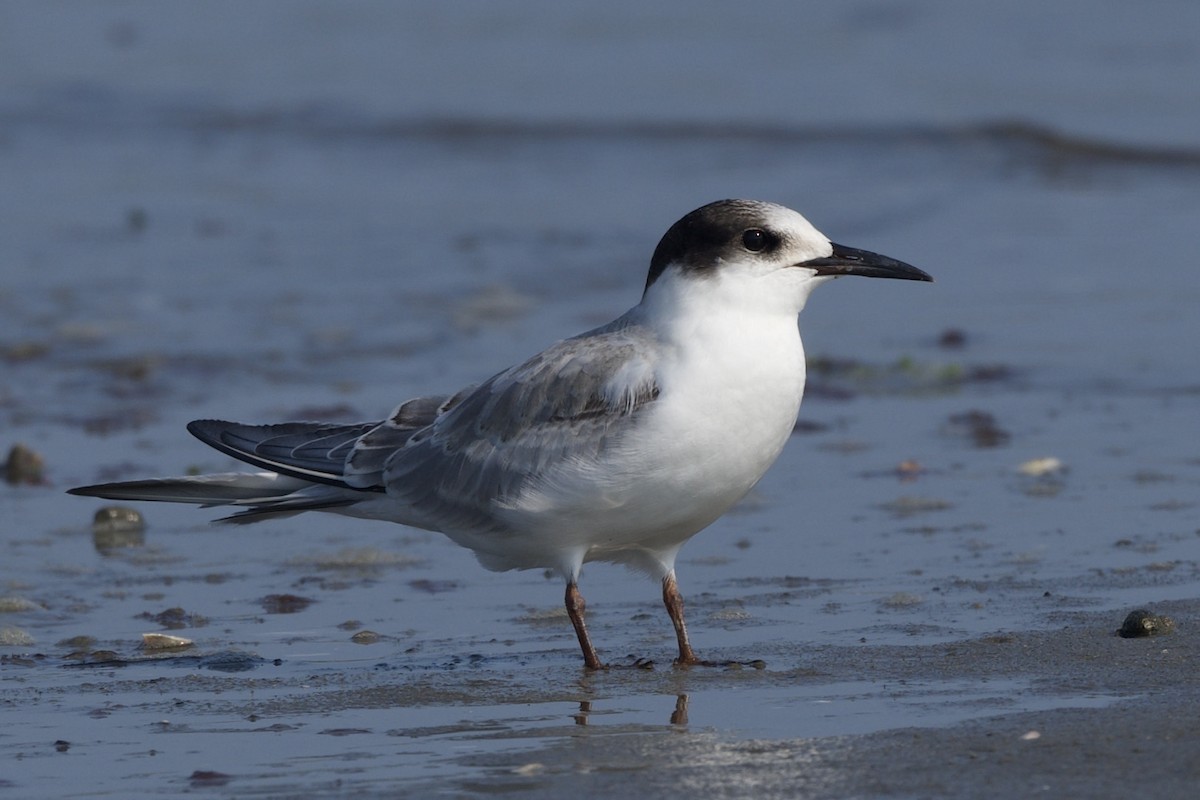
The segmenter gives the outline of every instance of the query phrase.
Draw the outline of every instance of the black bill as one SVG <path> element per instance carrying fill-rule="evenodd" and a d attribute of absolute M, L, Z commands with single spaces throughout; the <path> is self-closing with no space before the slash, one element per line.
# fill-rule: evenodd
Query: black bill
<path fill-rule="evenodd" d="M 818 275 L 835 276 L 847 275 L 925 281 L 933 281 L 932 277 L 918 268 L 892 258 L 868 251 L 831 243 L 833 250 L 832 255 L 803 262 L 796 266 L 814 269 Z"/>

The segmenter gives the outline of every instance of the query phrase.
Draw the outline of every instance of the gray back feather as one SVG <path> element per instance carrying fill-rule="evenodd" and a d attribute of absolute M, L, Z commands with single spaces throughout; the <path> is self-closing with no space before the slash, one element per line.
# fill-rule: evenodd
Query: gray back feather
<path fill-rule="evenodd" d="M 387 461 L 395 452 L 406 446 L 416 432 L 430 425 L 476 388 L 473 384 L 452 396 L 431 396 L 412 399 L 398 406 L 389 417 L 358 438 L 343 465 L 343 476 L 347 485 L 356 488 L 369 488 L 383 485 L 383 476 Z"/>
<path fill-rule="evenodd" d="M 252 465 L 315 482 L 368 491 L 385 491 L 406 506 L 405 523 L 446 531 L 499 531 L 505 528 L 495 515 L 496 506 L 510 503 L 556 468 L 572 461 L 594 461 L 635 427 L 641 412 L 659 396 L 655 373 L 658 343 L 649 332 L 623 316 L 609 325 L 556 344 L 522 364 L 451 396 L 420 397 L 403 403 L 383 422 L 342 425 L 303 422 L 256 426 L 212 420 L 197 420 L 188 429 L 209 444 Z M 253 507 L 237 520 L 350 503 L 341 496 L 233 499 Z"/>
<path fill-rule="evenodd" d="M 655 343 L 648 332 L 622 318 L 604 327 L 558 343 L 524 363 L 499 374 L 468 393 L 460 396 L 428 426 L 414 433 L 387 459 L 383 476 L 388 494 L 402 500 L 413 514 L 413 522 L 444 530 L 483 531 L 504 529 L 492 514 L 496 505 L 512 501 L 551 470 L 569 460 L 593 461 L 633 428 L 642 410 L 656 399 L 660 390 L 654 378 Z"/>

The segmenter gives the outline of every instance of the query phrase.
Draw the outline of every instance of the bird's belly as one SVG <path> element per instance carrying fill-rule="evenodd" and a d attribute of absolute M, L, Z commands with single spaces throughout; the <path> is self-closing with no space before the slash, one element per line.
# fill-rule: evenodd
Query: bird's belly
<path fill-rule="evenodd" d="M 747 325 L 726 332 L 728 336 L 695 336 L 658 372 L 659 397 L 632 418 L 602 452 L 566 461 L 538 476 L 521 494 L 493 510 L 510 534 L 459 542 L 476 550 L 482 562 L 500 567 L 551 566 L 571 575 L 586 560 L 625 562 L 653 573 L 669 571 L 679 546 L 738 502 L 758 481 L 776 459 L 793 430 L 805 382 L 804 355 L 793 317 L 768 325 Z"/>
<path fill-rule="evenodd" d="M 775 396 L 759 387 L 752 397 L 730 397 L 725 409 L 699 402 L 674 403 L 669 395 L 661 397 L 657 407 L 597 463 L 574 464 L 549 476 L 504 514 L 509 525 L 558 548 L 585 551 L 584 560 L 623 560 L 622 551 L 666 551 L 676 547 L 720 517 L 755 485 L 777 457 L 793 430 L 803 384 L 803 372 L 798 379 L 779 386 Z"/>

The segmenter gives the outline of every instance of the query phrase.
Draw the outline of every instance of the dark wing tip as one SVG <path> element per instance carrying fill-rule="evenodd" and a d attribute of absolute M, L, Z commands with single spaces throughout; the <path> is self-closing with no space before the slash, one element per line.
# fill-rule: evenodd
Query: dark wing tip
<path fill-rule="evenodd" d="M 186 427 L 187 431 L 204 443 L 214 446 L 219 442 L 221 433 L 231 425 L 235 424 L 225 420 L 207 419 L 200 419 L 189 422 Z"/>
<path fill-rule="evenodd" d="M 205 444 L 223 453 L 243 462 L 262 468 L 278 471 L 278 466 L 268 461 L 257 457 L 253 451 L 235 445 L 227 440 L 227 435 L 233 427 L 246 427 L 236 423 L 224 420 L 208 419 L 202 419 L 189 422 L 186 427 L 188 432 Z"/>

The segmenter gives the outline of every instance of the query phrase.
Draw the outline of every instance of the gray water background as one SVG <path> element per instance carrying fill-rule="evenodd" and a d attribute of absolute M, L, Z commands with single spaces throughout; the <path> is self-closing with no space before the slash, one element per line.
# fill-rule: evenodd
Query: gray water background
<path fill-rule="evenodd" d="M 1120 696 L 1099 686 L 1046 693 L 1021 680 L 925 681 L 898 691 L 852 674 L 811 676 L 809 655 L 831 645 L 930 647 L 1019 629 L 1055 629 L 1064 613 L 1112 611 L 1200 596 L 1197 223 L 1200 215 L 1200 6 L 1190 2 L 724 4 L 242 3 L 65 3 L 0 5 L 0 447 L 23 441 L 47 459 L 46 485 L 0 488 L 0 595 L 18 600 L 0 625 L 28 636 L 5 646 L 1 784 L 20 796 L 125 796 L 187 790 L 194 769 L 240 775 L 227 790 L 272 792 L 300 773 L 320 782 L 368 752 L 348 773 L 378 788 L 427 778 L 467 786 L 463 753 L 521 748 L 558 739 L 594 695 L 593 727 L 678 732 L 668 721 L 678 695 L 690 697 L 689 729 L 735 741 L 856 734 L 1037 708 L 1106 705 Z M 714 658 L 763 657 L 765 676 L 670 676 L 671 635 L 653 584 L 613 567 L 589 567 L 583 585 L 603 655 L 654 657 L 657 677 L 581 678 L 557 580 L 535 573 L 488 574 L 441 536 L 317 514 L 245 529 L 208 526 L 213 512 L 149 505 L 144 547 L 96 548 L 89 521 L 98 504 L 61 493 L 79 483 L 233 467 L 183 431 L 189 419 L 379 418 L 403 398 L 473 382 L 635 304 L 657 236 L 687 210 L 727 195 L 768 199 L 796 207 L 833 239 L 914 262 L 937 277 L 933 286 L 847 279 L 819 291 L 800 321 L 813 369 L 798 436 L 746 503 L 685 547 L 679 569 L 698 649 Z M 206 617 L 208 625 L 183 630 L 201 656 L 237 652 L 254 668 L 227 683 L 212 662 L 140 661 L 139 636 L 160 626 L 145 618 L 173 606 Z M 77 635 L 134 663 L 117 669 L 63 667 Z M 1008 439 L 982 448 L 954 418 L 972 410 L 991 414 Z M 287 592 L 317 601 L 298 614 L 264 614 L 263 597 Z M 1019 464 L 1052 455 L 1067 469 L 1041 481 L 1020 475 Z M 385 637 L 370 647 L 350 642 L 349 619 Z M 324 731 L 391 731 L 370 745 Z M 51 743 L 73 742 L 66 774 Z M 946 330 L 962 331 L 964 348 L 941 346 Z M 908 459 L 924 467 L 915 481 L 895 467 Z M 158 680 L 176 694 L 152 699 Z"/>

